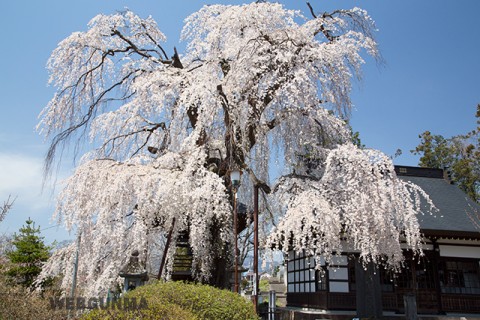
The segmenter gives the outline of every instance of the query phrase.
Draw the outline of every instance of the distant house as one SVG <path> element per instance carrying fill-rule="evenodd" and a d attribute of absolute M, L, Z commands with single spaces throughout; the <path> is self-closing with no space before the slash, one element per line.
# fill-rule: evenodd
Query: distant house
<path fill-rule="evenodd" d="M 395 166 L 398 178 L 410 181 L 420 186 L 431 198 L 439 211 L 435 217 L 429 215 L 419 216 L 421 230 L 425 238 L 424 257 L 415 259 L 406 252 L 405 267 L 401 273 L 394 275 L 381 269 L 374 275 L 377 279 L 383 311 L 404 312 L 404 294 L 415 293 L 418 313 L 447 313 L 451 312 L 480 313 L 480 232 L 472 221 L 470 214 L 480 213 L 480 206 L 467 198 L 459 188 L 450 182 L 448 176 L 443 170 L 402 166 Z M 289 252 L 287 263 L 287 306 L 314 308 L 328 310 L 356 310 L 356 288 L 355 253 L 345 253 L 334 261 L 333 265 L 324 265 L 324 273 L 313 270 L 313 258 Z"/>
<path fill-rule="evenodd" d="M 266 272 L 264 272 L 260 274 L 260 280 L 264 279 L 268 280 L 272 278 L 272 275 Z"/>

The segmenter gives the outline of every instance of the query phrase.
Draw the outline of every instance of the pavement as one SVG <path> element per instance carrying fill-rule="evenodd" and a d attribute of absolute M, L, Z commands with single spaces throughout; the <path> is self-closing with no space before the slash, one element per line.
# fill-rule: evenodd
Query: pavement
<path fill-rule="evenodd" d="M 356 311 L 335 311 L 303 308 L 287 307 L 278 307 L 278 313 L 274 320 L 351 320 L 353 319 L 364 320 L 356 317 Z M 480 314 L 447 313 L 446 315 L 430 314 L 422 314 L 418 315 L 418 320 L 480 320 Z M 405 314 L 398 314 L 394 312 L 384 312 L 382 319 L 385 320 L 396 320 L 405 319 Z"/>

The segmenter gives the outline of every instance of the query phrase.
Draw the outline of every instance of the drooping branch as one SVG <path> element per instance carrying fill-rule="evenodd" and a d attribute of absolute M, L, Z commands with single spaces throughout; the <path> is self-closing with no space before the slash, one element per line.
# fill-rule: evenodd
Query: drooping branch
<path fill-rule="evenodd" d="M 247 150 L 250 151 L 255 146 L 257 137 L 259 123 L 262 115 L 269 105 L 275 98 L 278 91 L 286 84 L 294 80 L 294 76 L 290 72 L 297 67 L 297 62 L 295 59 L 304 47 L 304 44 L 298 44 L 287 36 L 286 40 L 278 41 L 267 35 L 264 35 L 258 39 L 268 42 L 273 48 L 283 46 L 287 42 L 295 47 L 295 51 L 292 55 L 291 61 L 279 64 L 272 59 L 269 64 L 264 73 L 257 73 L 255 77 L 257 81 L 270 72 L 276 72 L 277 76 L 277 80 L 266 89 L 263 98 L 259 99 L 255 95 L 250 95 L 248 99 L 249 105 L 251 108 L 250 117 L 247 122 L 246 130 L 249 143 Z M 274 128 L 276 123 L 273 120 L 266 125 L 270 130 Z M 248 88 L 243 90 L 246 92 L 256 92 L 252 88 Z M 252 83 L 256 83 L 254 80 Z"/>
<path fill-rule="evenodd" d="M 105 96 L 116 88 L 121 86 L 128 78 L 135 73 L 132 71 L 126 75 L 119 81 L 115 83 L 101 93 L 100 93 L 98 97 L 94 98 L 94 102 L 89 106 L 86 113 L 79 122 L 70 126 L 55 136 L 52 140 L 52 142 L 47 152 L 44 168 L 45 175 L 50 172 L 51 166 L 55 157 L 56 151 L 59 145 L 66 143 L 73 133 L 77 131 L 78 129 L 83 128 L 91 122 L 95 115 L 96 110 L 100 105 L 104 96 Z"/>
<path fill-rule="evenodd" d="M 132 155 L 133 158 L 140 150 L 141 150 L 147 145 L 152 135 L 157 129 L 161 128 L 164 130 L 166 130 L 165 123 L 162 122 L 162 123 L 157 124 L 150 128 L 145 128 L 144 130 L 143 128 L 143 132 L 148 132 L 148 134 L 144 141 L 137 149 Z M 138 133 L 142 132 L 142 131 L 141 129 L 140 131 L 132 133 L 129 135 L 134 135 Z"/>
<path fill-rule="evenodd" d="M 323 24 L 321 24 L 318 31 L 314 33 L 317 34 L 320 32 L 322 32 L 329 41 L 333 41 L 337 39 L 339 37 L 336 37 L 332 36 L 330 31 L 326 29 L 325 28 Z M 307 1 L 306 3 L 310 11 L 310 12 L 314 19 L 318 19 L 317 15 L 314 12 L 312 5 Z M 330 14 L 325 13 L 322 15 L 322 19 L 324 19 L 328 17 L 330 18 L 333 16 Z"/>
<path fill-rule="evenodd" d="M 315 18 L 316 20 L 317 16 L 314 12 L 312 5 L 311 6 L 310 2 L 307 1 L 306 3 L 309 9 L 311 14 L 313 17 L 314 18 Z"/>
<path fill-rule="evenodd" d="M 132 50 L 136 53 L 143 57 L 149 59 L 153 57 L 148 53 L 148 50 L 138 48 L 135 44 L 118 30 L 114 29 L 113 31 L 112 29 L 112 35 L 116 35 L 117 36 L 127 43 L 130 46 L 125 49 L 127 51 Z"/>
<path fill-rule="evenodd" d="M 145 24 L 146 23 L 141 23 L 142 27 L 144 28 L 146 32 L 145 33 L 150 40 L 158 47 L 163 55 L 164 60 L 167 60 L 168 58 L 166 53 L 162 46 L 151 36 L 149 32 L 147 32 L 147 28 Z"/>
<path fill-rule="evenodd" d="M 225 134 L 224 141 L 226 149 L 226 155 L 222 167 L 223 171 L 227 171 L 232 169 L 233 166 L 239 168 L 243 166 L 245 162 L 245 156 L 243 152 L 240 147 L 242 140 L 241 134 L 241 130 L 234 128 L 235 124 L 232 123 L 232 119 L 230 114 L 232 105 L 230 107 L 229 101 L 223 89 L 223 85 L 217 85 L 217 91 L 221 98 L 221 103 L 223 112 L 225 129 Z"/>

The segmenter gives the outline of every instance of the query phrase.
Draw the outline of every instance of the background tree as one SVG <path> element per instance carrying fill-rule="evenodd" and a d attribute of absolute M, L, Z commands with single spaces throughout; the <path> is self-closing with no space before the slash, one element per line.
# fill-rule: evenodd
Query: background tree
<path fill-rule="evenodd" d="M 12 247 L 11 240 L 11 236 L 6 234 L 0 234 L 0 267 L 1 269 L 1 264 L 6 252 Z M 8 199 L 3 202 L 3 205 L 0 206 L 0 223 L 3 221 L 6 215 L 13 205 L 16 199 L 9 196 Z"/>
<path fill-rule="evenodd" d="M 9 196 L 7 200 L 4 201 L 3 205 L 0 206 L 0 222 L 2 222 L 6 215 L 13 205 L 15 201 L 15 199 L 11 199 L 11 196 Z"/>
<path fill-rule="evenodd" d="M 35 223 L 29 218 L 24 226 L 19 230 L 19 234 L 14 234 L 12 242 L 14 249 L 6 254 L 12 265 L 6 273 L 6 275 L 13 279 L 14 283 L 18 283 L 25 287 L 33 288 L 33 283 L 42 270 L 42 264 L 47 261 L 50 255 L 49 251 L 50 247 L 45 245 L 43 241 L 43 237 L 40 236 L 40 227 L 35 227 Z"/>
<path fill-rule="evenodd" d="M 47 319 L 51 320 L 60 319 L 65 319 L 67 315 L 64 310 L 59 310 L 55 311 L 50 308 L 50 304 L 46 296 L 51 293 L 42 292 L 43 297 L 32 293 L 29 288 L 21 286 L 11 286 L 12 278 L 7 273 L 15 264 L 7 260 L 6 252 L 12 252 L 14 248 L 11 235 L 0 235 L 0 319 Z M 9 196 L 0 208 L 0 223 L 14 203 L 16 199 Z"/>
<path fill-rule="evenodd" d="M 431 131 L 426 131 L 418 136 L 421 140 L 419 145 L 411 152 L 417 155 L 421 155 L 419 162 L 420 167 L 441 168 L 439 169 L 447 168 L 451 174 L 451 179 L 472 199 L 478 203 L 480 199 L 480 104 L 478 104 L 476 113 L 477 123 L 477 128 L 466 134 L 454 136 L 450 138 L 445 138 L 441 135 L 432 135 Z"/>
<path fill-rule="evenodd" d="M 40 131 L 52 140 L 45 167 L 50 168 L 56 152 L 72 138 L 81 139 L 87 132 L 91 139 L 91 151 L 87 153 L 59 196 L 56 215 L 69 228 L 75 226 L 82 235 L 79 272 L 85 276 L 86 296 L 104 294 L 114 282 L 120 268 L 134 249 L 144 250 L 149 247 L 149 237 L 164 237 L 169 230 L 173 230 L 172 247 L 179 232 L 188 230 L 193 254 L 193 268 L 196 279 L 221 286 L 228 280 L 222 273 L 228 267 L 232 240 L 232 214 L 229 171 L 239 168 L 244 172 L 239 192 L 240 200 L 251 208 L 253 186 L 261 190 L 262 219 L 271 225 L 277 223 L 292 201 L 301 196 L 300 191 L 322 190 L 327 193 L 330 186 L 361 184 L 366 203 L 370 193 L 378 194 L 366 206 L 379 214 L 365 223 L 358 208 L 349 205 L 351 220 L 340 220 L 347 224 L 355 242 L 367 223 L 371 227 L 389 225 L 372 233 L 372 242 L 363 236 L 362 257 L 376 261 L 387 252 L 386 261 L 395 266 L 400 262 L 401 250 L 392 232 L 405 232 L 412 247 L 419 248 L 418 225 L 412 221 L 412 210 L 393 210 L 395 225 L 380 207 L 393 196 L 404 197 L 404 185 L 393 175 L 393 165 L 378 154 L 351 146 L 337 147 L 350 141 L 351 133 L 344 120 L 349 117 L 351 80 L 360 76 L 363 52 L 379 58 L 376 43 L 373 37 L 374 24 L 366 12 L 357 8 L 316 15 L 310 5 L 311 20 L 276 3 L 258 2 L 239 6 L 207 5 L 186 19 L 181 38 L 187 42 L 186 52 L 181 55 L 176 51 L 170 59 L 163 47 L 166 38 L 152 18 L 143 19 L 129 11 L 108 15 L 98 15 L 90 21 L 87 31 L 75 33 L 59 43 L 49 60 L 50 81 L 58 90 L 41 115 Z M 73 249 L 70 245 L 54 256 L 46 266 L 44 275 L 65 270 L 64 287 L 70 286 Z M 298 154 L 304 153 L 306 145 L 315 158 L 327 160 L 331 152 L 339 162 L 336 166 L 321 162 L 311 173 L 298 167 Z M 330 257 L 340 235 L 322 230 L 326 223 L 316 230 L 328 234 L 315 252 Z M 283 166 L 282 177 L 271 195 L 270 167 L 281 155 Z M 342 171 L 343 162 L 362 165 L 367 163 L 377 168 L 362 176 Z M 369 183 L 378 179 L 395 188 L 390 193 L 377 191 L 379 186 Z M 346 177 L 368 179 L 355 181 Z M 395 249 L 395 259 L 389 259 Z"/>

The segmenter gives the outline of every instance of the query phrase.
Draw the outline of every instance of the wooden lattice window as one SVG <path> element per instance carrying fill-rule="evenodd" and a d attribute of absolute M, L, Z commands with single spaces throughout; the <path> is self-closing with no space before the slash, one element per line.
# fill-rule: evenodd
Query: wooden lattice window
<path fill-rule="evenodd" d="M 327 282 L 322 273 L 315 269 L 315 260 L 313 257 L 307 256 L 303 253 L 295 253 L 291 251 L 288 256 L 287 269 L 287 291 L 291 293 L 296 292 L 314 292 L 320 290 L 326 290 L 326 284 Z"/>
<path fill-rule="evenodd" d="M 480 294 L 480 275 L 479 260 L 459 260 L 444 260 L 441 265 L 439 272 L 441 287 L 443 293 L 473 294 Z"/>

